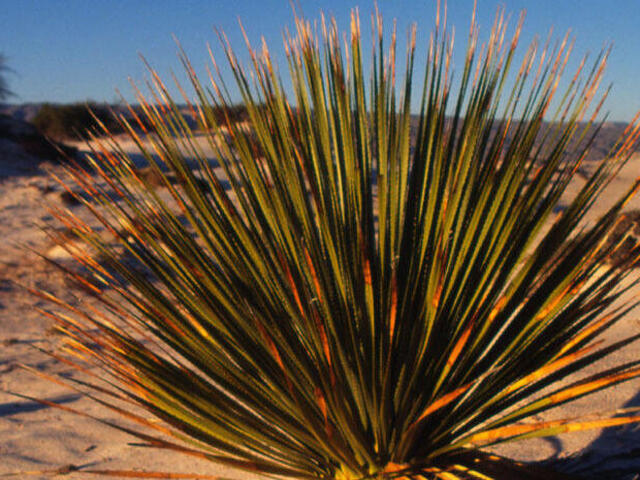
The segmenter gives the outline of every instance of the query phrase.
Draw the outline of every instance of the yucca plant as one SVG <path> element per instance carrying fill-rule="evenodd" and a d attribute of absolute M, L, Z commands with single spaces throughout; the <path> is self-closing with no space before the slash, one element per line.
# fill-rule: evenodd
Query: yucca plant
<path fill-rule="evenodd" d="M 610 265 L 604 248 L 625 204 L 640 185 L 637 181 L 604 216 L 589 224 L 583 218 L 601 190 L 632 154 L 640 129 L 635 121 L 560 214 L 555 209 L 598 132 L 601 101 L 594 102 L 608 54 L 603 51 L 589 71 L 583 61 L 566 83 L 559 82 L 573 46 L 567 36 L 555 45 L 532 43 L 514 67 L 522 17 L 509 41 L 504 13 L 499 11 L 487 42 L 479 46 L 476 22 L 472 20 L 463 67 L 455 83 L 452 74 L 453 37 L 439 18 L 429 41 L 424 75 L 415 77 L 416 27 L 409 30 L 403 74 L 397 74 L 395 31 L 385 47 L 381 17 L 374 14 L 371 57 L 363 51 L 359 16 L 355 11 L 344 40 L 334 19 L 313 23 L 296 16 L 294 33 L 284 33 L 290 82 L 285 83 L 265 44 L 257 52 L 248 44 L 251 66 L 244 68 L 223 33 L 219 38 L 249 119 L 244 125 L 218 114 L 234 104 L 213 55 L 208 83 L 201 83 L 184 52 L 180 56 L 195 92 L 195 102 L 178 83 L 183 98 L 177 102 L 152 68 L 148 96 L 136 91 L 143 113 L 119 120 L 152 169 L 164 180 L 164 190 L 148 184 L 120 143 L 106 131 L 94 131 L 89 170 L 71 165 L 72 190 L 98 222 L 85 223 L 69 211 L 57 211 L 57 218 L 95 254 L 69 248 L 83 269 L 68 271 L 86 293 L 99 299 L 101 310 L 69 304 L 40 292 L 59 307 L 48 312 L 67 341 L 63 351 L 51 353 L 83 374 L 73 379 L 57 379 L 123 416 L 123 425 L 102 420 L 153 446 L 264 474 L 303 479 L 427 479 L 492 478 L 495 467 L 482 448 L 510 441 L 640 421 L 632 410 L 616 417 L 535 421 L 531 416 L 640 375 L 638 360 L 569 383 L 560 381 L 635 340 L 638 334 L 605 347 L 597 339 L 635 305 L 615 301 L 637 282 L 632 259 Z M 188 125 L 180 103 L 187 105 L 198 131 Z"/>

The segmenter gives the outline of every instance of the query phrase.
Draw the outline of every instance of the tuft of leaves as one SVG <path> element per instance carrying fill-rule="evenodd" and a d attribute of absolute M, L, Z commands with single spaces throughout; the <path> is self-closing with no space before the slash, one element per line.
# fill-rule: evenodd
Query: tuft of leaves
<path fill-rule="evenodd" d="M 373 16 L 373 45 L 367 61 L 356 11 L 343 41 L 334 18 L 316 24 L 296 17 L 295 31 L 284 34 L 290 88 L 286 88 L 265 44 L 257 52 L 248 44 L 250 67 L 244 68 L 223 33 L 219 37 L 247 116 L 247 124 L 236 124 L 228 87 L 213 58 L 208 85 L 201 83 L 184 52 L 180 56 L 195 93 L 195 102 L 177 85 L 201 134 L 196 135 L 160 78 L 152 69 L 149 97 L 136 90 L 142 115 L 132 110 L 132 123 L 121 115 L 120 124 L 164 185 L 162 191 L 137 174 L 133 159 L 107 130 L 94 132 L 89 159 L 96 179 L 77 166 L 68 167 L 80 200 L 93 213 L 100 230 L 68 212 L 56 212 L 60 221 L 99 254 L 101 262 L 79 250 L 70 251 L 85 270 L 68 274 L 103 306 L 99 311 L 71 305 L 39 292 L 69 313 L 49 312 L 68 341 L 62 358 L 83 376 L 59 380 L 122 416 L 127 425 L 98 420 L 127 432 L 146 444 L 255 472 L 303 479 L 492 478 L 496 463 L 480 449 L 499 443 L 639 421 L 640 414 L 535 422 L 534 415 L 640 375 L 639 359 L 567 384 L 559 381 L 636 340 L 638 335 L 604 347 L 597 339 L 635 305 L 615 303 L 638 279 L 631 267 L 640 252 L 636 244 L 622 261 L 607 264 L 605 245 L 625 204 L 640 186 L 638 180 L 606 214 L 590 225 L 583 218 L 603 188 L 633 153 L 640 131 L 635 120 L 560 215 L 553 211 L 596 137 L 602 100 L 594 103 L 609 52 L 603 52 L 588 71 L 583 61 L 569 82 L 560 82 L 573 45 L 567 37 L 554 46 L 532 43 L 514 66 L 523 17 L 510 35 L 503 13 L 499 11 L 488 41 L 479 47 L 477 24 L 471 21 L 464 65 L 456 85 L 452 73 L 453 37 L 439 18 L 430 38 L 424 73 L 416 74 L 416 28 L 411 28 L 401 75 L 395 29 L 387 47 L 380 15 Z"/>
<path fill-rule="evenodd" d="M 0 101 L 6 100 L 8 98 L 14 95 L 12 91 L 9 88 L 8 83 L 6 77 L 6 73 L 11 71 L 7 64 L 7 60 L 5 55 L 0 54 Z"/>

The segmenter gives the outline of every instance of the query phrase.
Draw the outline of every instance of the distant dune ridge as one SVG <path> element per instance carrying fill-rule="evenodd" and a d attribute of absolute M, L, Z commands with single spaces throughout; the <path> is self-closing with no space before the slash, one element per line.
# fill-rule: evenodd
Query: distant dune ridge
<path fill-rule="evenodd" d="M 2 114 L 11 116 L 19 120 L 30 122 L 33 119 L 43 104 L 39 103 L 24 103 L 22 104 L 0 104 L 0 113 Z"/>
<path fill-rule="evenodd" d="M 628 125 L 624 122 L 608 121 L 604 123 L 593 144 L 589 155 L 584 161 L 594 161 L 603 158 L 614 144 Z M 0 103 L 0 114 L 7 115 L 19 120 L 30 122 L 34 119 L 44 104 L 45 103 L 4 104 Z M 97 104 L 95 105 L 100 105 L 113 110 L 114 113 L 130 118 L 131 115 L 127 107 L 121 104 Z M 197 127 L 196 122 L 191 116 L 189 108 L 185 105 L 181 109 L 185 119 L 191 128 L 195 129 Z M 413 132 L 417 127 L 418 117 L 415 116 L 411 119 Z"/>

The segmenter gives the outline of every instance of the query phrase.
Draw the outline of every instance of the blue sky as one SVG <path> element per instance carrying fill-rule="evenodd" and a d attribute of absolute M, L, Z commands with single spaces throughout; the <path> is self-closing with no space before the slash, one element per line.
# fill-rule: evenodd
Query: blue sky
<path fill-rule="evenodd" d="M 173 0 L 21 0 L 4 2 L 0 35 L 0 52 L 6 56 L 13 73 L 8 76 L 10 88 L 18 95 L 11 102 L 66 102 L 92 100 L 110 102 L 116 100 L 116 87 L 130 99 L 129 77 L 139 82 L 145 79 L 145 71 L 137 54 L 142 53 L 165 78 L 171 70 L 180 70 L 172 34 L 178 37 L 196 66 L 204 66 L 207 61 L 206 42 L 216 46 L 215 26 L 227 31 L 233 45 L 241 48 L 243 44 L 237 21 L 240 17 L 252 40 L 257 42 L 261 34 L 265 36 L 272 52 L 283 58 L 281 36 L 282 28 L 293 25 L 289 0 Z M 607 41 L 615 43 L 605 81 L 613 83 L 613 91 L 606 105 L 613 120 L 629 120 L 640 106 L 640 0 L 530 0 L 478 0 L 479 21 L 484 34 L 490 29 L 496 7 L 501 4 L 515 16 L 525 7 L 527 11 L 522 47 L 537 34 L 545 35 L 552 25 L 559 36 L 570 27 L 576 38 L 575 61 L 586 52 L 597 53 Z M 411 21 L 418 24 L 419 40 L 426 42 L 435 14 L 435 1 L 379 0 L 378 4 L 388 25 L 397 17 L 399 32 L 405 32 Z M 341 26 L 347 26 L 351 7 L 358 6 L 366 26 L 374 3 L 368 0 L 322 1 L 300 0 L 306 17 L 316 18 L 320 10 L 335 14 Z M 458 32 L 457 58 L 462 57 L 473 0 L 449 0 L 449 17 Z"/>

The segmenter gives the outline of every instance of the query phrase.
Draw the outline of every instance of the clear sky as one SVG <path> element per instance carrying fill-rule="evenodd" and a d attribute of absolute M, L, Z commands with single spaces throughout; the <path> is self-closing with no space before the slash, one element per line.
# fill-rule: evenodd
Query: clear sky
<path fill-rule="evenodd" d="M 265 36 L 272 52 L 283 58 L 281 35 L 283 27 L 292 25 L 290 0 L 21 0 L 3 2 L 0 47 L 14 73 L 8 75 L 9 86 L 16 94 L 11 103 L 33 102 L 116 101 L 116 87 L 131 99 L 128 77 L 141 82 L 146 74 L 137 53 L 143 54 L 164 77 L 172 70 L 181 70 L 172 34 L 178 37 L 196 66 L 207 63 L 206 43 L 217 44 L 213 26 L 222 28 L 239 49 L 244 46 L 237 22 L 239 16 L 253 41 Z M 606 105 L 613 120 L 629 120 L 640 107 L 640 0 L 478 0 L 479 20 L 482 33 L 490 29 L 496 7 L 501 4 L 516 16 L 523 8 L 527 10 L 522 46 L 537 34 L 544 36 L 552 25 L 559 36 L 571 27 L 576 39 L 575 60 L 586 52 L 598 53 L 605 43 L 613 41 L 614 47 L 605 80 L 613 83 L 613 91 Z M 404 32 L 412 21 L 418 24 L 419 40 L 425 43 L 432 26 L 435 12 L 435 0 L 377 0 L 388 26 L 397 17 L 399 32 Z M 373 9 L 373 0 L 300 0 L 307 18 L 316 18 L 320 10 L 335 14 L 341 26 L 348 26 L 349 10 L 358 5 L 365 26 Z M 459 33 L 456 52 L 462 58 L 473 0 L 448 0 L 450 21 Z"/>

